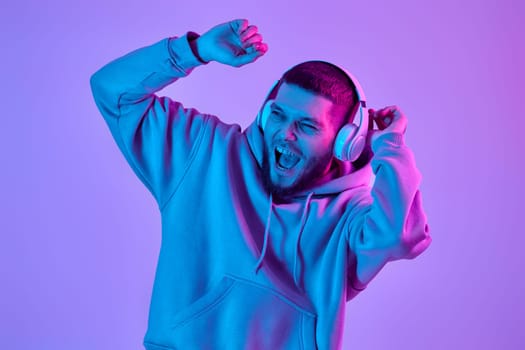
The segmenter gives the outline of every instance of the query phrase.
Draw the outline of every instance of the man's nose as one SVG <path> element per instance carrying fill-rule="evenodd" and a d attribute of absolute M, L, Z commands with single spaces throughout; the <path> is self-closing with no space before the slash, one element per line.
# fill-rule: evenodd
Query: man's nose
<path fill-rule="evenodd" d="M 290 123 L 286 125 L 285 125 L 282 130 L 283 134 L 285 140 L 293 140 L 293 141 L 297 140 L 296 134 L 295 125 L 294 123 Z"/>

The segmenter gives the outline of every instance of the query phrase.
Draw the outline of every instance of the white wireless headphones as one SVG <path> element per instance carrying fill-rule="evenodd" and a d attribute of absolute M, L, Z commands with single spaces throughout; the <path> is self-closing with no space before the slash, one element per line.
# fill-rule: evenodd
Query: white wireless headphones
<path fill-rule="evenodd" d="M 328 62 L 322 61 L 317 61 L 328 64 L 337 68 L 345 74 L 355 86 L 357 94 L 358 105 L 359 125 L 352 123 L 345 124 L 339 131 L 334 141 L 333 153 L 335 157 L 342 161 L 348 161 L 352 162 L 358 159 L 362 152 L 365 146 L 369 121 L 368 110 L 366 107 L 366 99 L 363 91 L 357 79 L 346 70 Z M 274 100 L 277 94 L 278 88 L 283 81 L 280 79 L 273 84 L 273 85 L 262 107 L 257 115 L 257 124 L 264 132 L 264 127 L 271 112 L 271 104 Z"/>

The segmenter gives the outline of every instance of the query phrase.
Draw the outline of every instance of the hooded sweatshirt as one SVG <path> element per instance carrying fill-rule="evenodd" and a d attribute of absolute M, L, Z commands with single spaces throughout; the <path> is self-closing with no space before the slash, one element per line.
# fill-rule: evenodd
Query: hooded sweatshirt
<path fill-rule="evenodd" d="M 341 345 L 346 303 L 362 291 L 387 262 L 400 259 L 412 259 L 424 251 L 432 242 L 419 188 L 422 176 L 416 167 L 413 154 L 405 144 L 403 134 L 391 132 L 380 135 L 371 145 L 373 156 L 360 167 L 341 166 L 340 176 L 310 191 L 298 193 L 287 201 L 277 203 L 265 189 L 262 179 L 263 132 L 254 120 L 244 131 L 238 124 L 226 124 L 214 115 L 202 113 L 156 92 L 191 73 L 200 64 L 188 43 L 199 35 L 189 32 L 180 37 L 169 37 L 148 46 L 140 48 L 110 62 L 93 74 L 90 81 L 94 99 L 118 147 L 136 175 L 153 195 L 161 213 L 162 235 L 144 344 L 147 350 L 175 349 L 339 349 Z M 372 173 L 376 177 L 371 186 Z"/>

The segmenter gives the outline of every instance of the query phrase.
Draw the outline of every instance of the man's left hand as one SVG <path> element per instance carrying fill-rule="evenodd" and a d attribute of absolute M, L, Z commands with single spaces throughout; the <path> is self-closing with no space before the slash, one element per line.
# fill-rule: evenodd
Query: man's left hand
<path fill-rule="evenodd" d="M 387 133 L 395 133 L 395 132 L 403 134 L 406 132 L 407 124 L 407 118 L 397 106 L 389 106 L 378 110 L 369 109 L 369 131 L 368 131 L 371 143 L 372 143 L 380 136 Z M 374 121 L 378 128 L 379 129 L 374 129 Z"/>

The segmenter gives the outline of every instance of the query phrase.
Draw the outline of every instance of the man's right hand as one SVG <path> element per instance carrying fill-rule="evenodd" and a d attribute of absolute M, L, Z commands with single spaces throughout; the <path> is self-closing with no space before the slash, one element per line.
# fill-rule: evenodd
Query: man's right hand
<path fill-rule="evenodd" d="M 267 44 L 262 43 L 262 37 L 257 31 L 257 27 L 253 25 L 248 25 L 247 19 L 238 19 L 232 21 L 220 24 L 212 28 L 195 40 L 196 48 L 199 55 L 204 61 L 216 61 L 231 66 L 238 67 L 253 62 L 267 52 L 268 48 Z"/>

